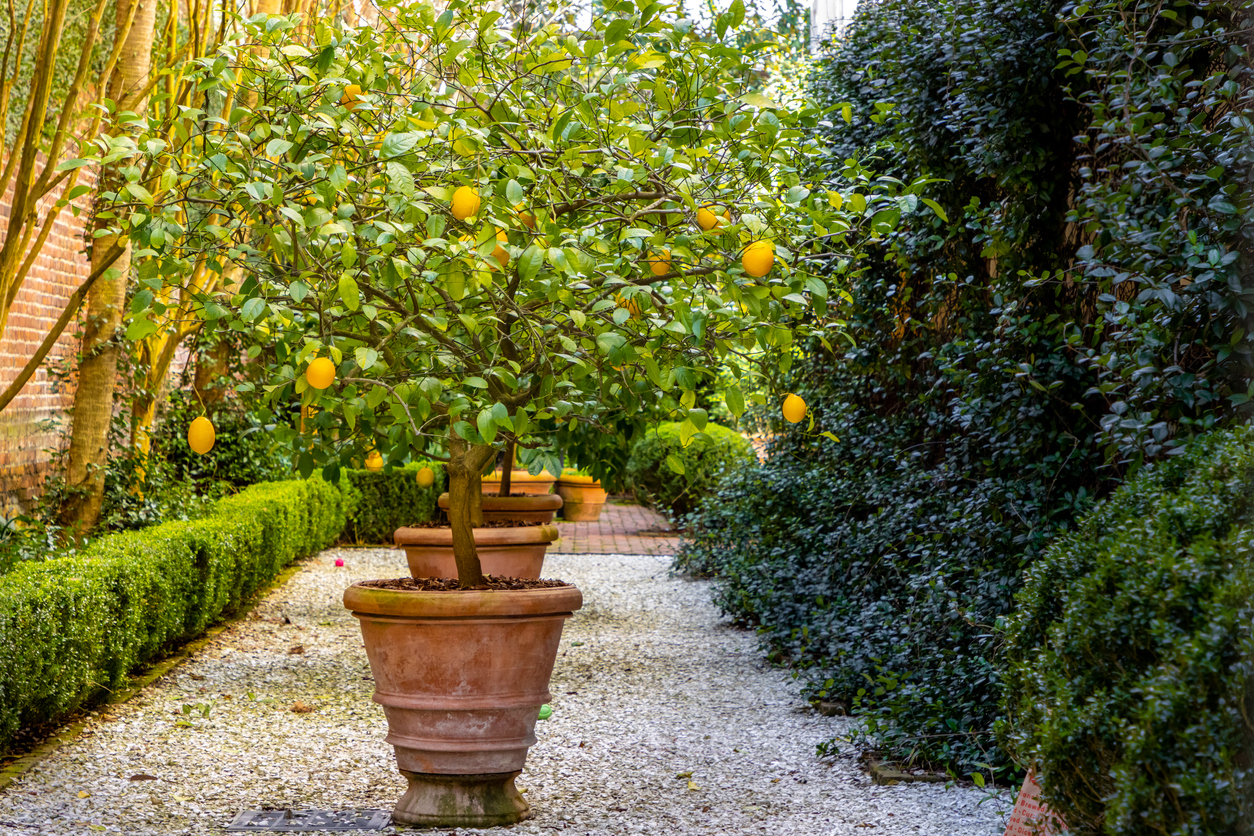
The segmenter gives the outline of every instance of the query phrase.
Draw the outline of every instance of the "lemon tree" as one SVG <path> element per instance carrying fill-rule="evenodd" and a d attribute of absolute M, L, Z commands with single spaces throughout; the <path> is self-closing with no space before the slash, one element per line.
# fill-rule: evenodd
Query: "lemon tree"
<path fill-rule="evenodd" d="M 839 185 L 807 182 L 806 165 L 823 112 L 782 108 L 745 90 L 754 56 L 697 34 L 669 5 L 611 0 L 587 32 L 504 25 L 498 12 L 455 0 L 439 9 L 423 2 L 388 6 L 374 27 L 348 28 L 278 16 L 246 20 L 241 38 L 182 71 L 196 78 L 199 92 L 173 123 L 131 122 L 127 131 L 101 142 L 101 155 L 127 158 L 126 182 L 107 211 L 136 244 L 141 283 L 130 312 L 132 339 L 152 329 L 162 290 L 180 284 L 198 258 L 240 278 L 227 293 L 198 299 L 207 324 L 252 336 L 250 355 L 268 366 L 267 382 L 254 391 L 283 420 L 276 432 L 305 476 L 320 468 L 331 478 L 349 460 L 396 465 L 438 441 L 446 453 L 457 566 L 463 585 L 481 580 L 471 527 L 479 517 L 479 475 L 506 441 L 615 416 L 664 413 L 682 422 L 685 443 L 703 431 L 707 416 L 695 406 L 695 388 L 721 366 L 749 375 L 755 362 L 787 363 L 799 334 L 829 340 L 840 333 L 841 284 L 856 272 L 858 247 L 882 234 L 917 203 L 918 186 L 874 180 L 852 163 Z M 716 23 L 719 38 L 741 23 L 744 11 L 739 0 Z M 732 412 L 744 410 L 744 397 L 734 385 L 727 397 Z"/>

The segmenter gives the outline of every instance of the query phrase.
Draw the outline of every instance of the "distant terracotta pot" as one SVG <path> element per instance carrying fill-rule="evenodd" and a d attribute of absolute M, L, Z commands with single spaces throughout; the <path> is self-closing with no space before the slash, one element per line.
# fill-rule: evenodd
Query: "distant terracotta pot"
<path fill-rule="evenodd" d="M 601 488 L 601 483 L 590 476 L 564 472 L 556 484 L 556 489 L 564 503 L 562 511 L 565 520 L 575 522 L 594 521 L 598 520 L 607 498 L 607 492 Z"/>
<path fill-rule="evenodd" d="M 534 522 L 551 523 L 557 510 L 563 507 L 563 498 L 556 494 L 513 496 L 508 497 L 486 496 L 481 497 L 481 506 L 485 522 Z M 449 493 L 443 493 L 438 499 L 438 504 L 441 509 L 447 511 L 449 507 Z"/>
<path fill-rule="evenodd" d="M 525 526 L 474 529 L 475 541 L 483 572 L 491 575 L 520 578 L 539 578 L 547 545 L 560 537 L 558 531 L 553 525 Z M 451 578 L 457 575 L 452 543 L 451 527 L 431 528 L 415 528 L 403 527 L 396 530 L 394 537 L 396 544 L 404 548 L 411 573 L 414 578 L 428 577 Z"/>
<path fill-rule="evenodd" d="M 556 477 L 546 471 L 542 471 L 539 475 L 535 476 L 524 470 L 512 470 L 511 475 L 511 484 L 510 493 L 521 493 L 531 495 L 542 495 L 551 493 Z M 483 477 L 482 482 L 482 492 L 486 494 L 499 493 L 501 484 L 501 474 L 498 470 L 490 477 Z"/>
<path fill-rule="evenodd" d="M 359 621 L 375 684 L 374 701 L 383 706 L 398 767 L 410 784 L 393 811 L 393 820 L 407 825 L 478 828 L 511 824 L 529 817 L 529 806 L 513 785 L 535 740 L 534 728 L 542 705 L 552 700 L 548 688 L 565 620 L 583 605 L 581 593 L 575 586 L 551 589 L 430 592 L 377 589 L 355 584 L 344 593 L 344 604 Z"/>

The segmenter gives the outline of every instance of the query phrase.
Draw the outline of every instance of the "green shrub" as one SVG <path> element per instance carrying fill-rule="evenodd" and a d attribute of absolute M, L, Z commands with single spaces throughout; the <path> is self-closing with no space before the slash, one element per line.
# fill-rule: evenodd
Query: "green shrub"
<path fill-rule="evenodd" d="M 1008 635 L 1010 667 L 1005 683 L 1009 722 L 1002 727 L 1006 744 L 1022 763 L 1037 765 L 1046 799 L 1076 833 L 1115 836 L 1155 833 L 1201 836 L 1233 834 L 1254 789 L 1254 765 L 1240 755 L 1243 735 L 1254 731 L 1254 579 L 1254 431 L 1244 429 L 1195 442 L 1184 455 L 1143 471 L 1080 522 L 1078 530 L 1057 540 L 1030 572 Z"/>
<path fill-rule="evenodd" d="M 687 448 L 681 444 L 680 423 L 664 423 L 635 442 L 626 467 L 626 483 L 640 500 L 676 515 L 687 514 L 696 509 L 708 494 L 712 493 L 724 473 L 757 463 L 749 441 L 735 431 L 710 422 L 703 430 L 704 438 L 695 437 Z M 666 462 L 673 454 L 682 465 L 683 473 L 677 473 Z"/>
<path fill-rule="evenodd" d="M 351 506 L 343 536 L 346 542 L 361 544 L 391 543 L 396 529 L 400 527 L 433 520 L 438 516 L 437 498 L 445 489 L 445 473 L 442 465 L 437 462 L 415 462 L 388 472 L 374 472 L 354 469 L 345 471 L 352 495 Z M 434 470 L 435 482 L 428 488 L 420 488 L 416 482 L 416 472 L 425 465 Z"/>
<path fill-rule="evenodd" d="M 236 609 L 290 561 L 330 546 L 345 524 L 343 491 L 319 479 L 259 484 L 218 502 L 214 514 L 194 521 L 173 522 L 99 538 L 73 556 L 22 565 L 0 579 L 0 753 L 6 749 L 16 731 L 24 726 L 55 721 L 118 685 L 131 670 L 180 642 L 194 637 L 224 614 Z"/>

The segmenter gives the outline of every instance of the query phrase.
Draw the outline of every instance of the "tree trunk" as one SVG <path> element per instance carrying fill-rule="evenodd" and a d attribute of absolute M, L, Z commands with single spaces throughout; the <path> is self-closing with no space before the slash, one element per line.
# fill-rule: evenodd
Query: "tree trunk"
<path fill-rule="evenodd" d="M 484 466 L 495 457 L 495 449 L 486 445 L 471 445 L 450 431 L 448 475 L 449 479 L 449 516 L 452 533 L 454 556 L 457 568 L 459 585 L 464 589 L 482 585 L 484 581 L 474 539 L 474 528 L 482 523 L 481 473 Z"/>
<path fill-rule="evenodd" d="M 100 277 L 89 294 L 66 478 L 71 492 L 61 516 L 65 523 L 77 537 L 87 533 L 98 521 L 103 495 L 109 430 L 113 415 L 121 327 L 125 306 L 130 259 L 128 250 L 114 264 L 116 273 Z M 130 17 L 132 3 L 139 3 L 126 36 L 109 89 L 109 98 L 118 103 L 118 109 L 142 114 L 145 103 L 141 97 L 150 72 L 156 0 L 118 0 L 116 10 L 120 33 Z M 117 240 L 108 236 L 93 239 L 92 250 L 93 270 Z M 100 173 L 99 193 L 115 189 L 121 177 L 113 165 Z"/>
<path fill-rule="evenodd" d="M 502 497 L 509 497 L 512 487 L 511 482 L 516 452 L 516 446 L 515 441 L 512 437 L 507 440 L 506 445 L 502 468 L 502 476 L 500 484 L 499 495 Z"/>

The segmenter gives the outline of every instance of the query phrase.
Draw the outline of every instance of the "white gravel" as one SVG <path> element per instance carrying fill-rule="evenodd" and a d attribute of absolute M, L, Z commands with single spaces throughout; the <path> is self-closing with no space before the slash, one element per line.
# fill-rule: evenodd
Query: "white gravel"
<path fill-rule="evenodd" d="M 710 603 L 708 583 L 669 578 L 665 556 L 549 555 L 545 574 L 578 583 L 586 605 L 567 625 L 552 685 L 554 716 L 542 723 L 519 783 L 533 807 L 534 818 L 510 829 L 518 834 L 766 834 L 770 836 L 830 836 L 873 833 L 936 836 L 1002 836 L 1010 795 L 986 801 L 981 789 L 920 784 L 876 787 L 859 768 L 852 751 L 822 763 L 814 757 L 816 743 L 842 735 L 852 720 L 820 717 L 804 704 L 790 675 L 764 664 L 752 634 L 727 626 Z M 342 590 L 354 580 L 404 575 L 404 556 L 394 550 L 324 551 L 258 607 L 255 617 L 232 626 L 188 663 L 103 719 L 0 793 L 0 834 L 218 834 L 239 810 L 267 807 L 389 809 L 405 788 L 386 743 L 383 711 L 371 702 L 372 682 L 355 621 L 340 605 Z M 455 834 L 505 832 L 440 829 Z M 314 710 L 295 714 L 297 702 Z"/>

